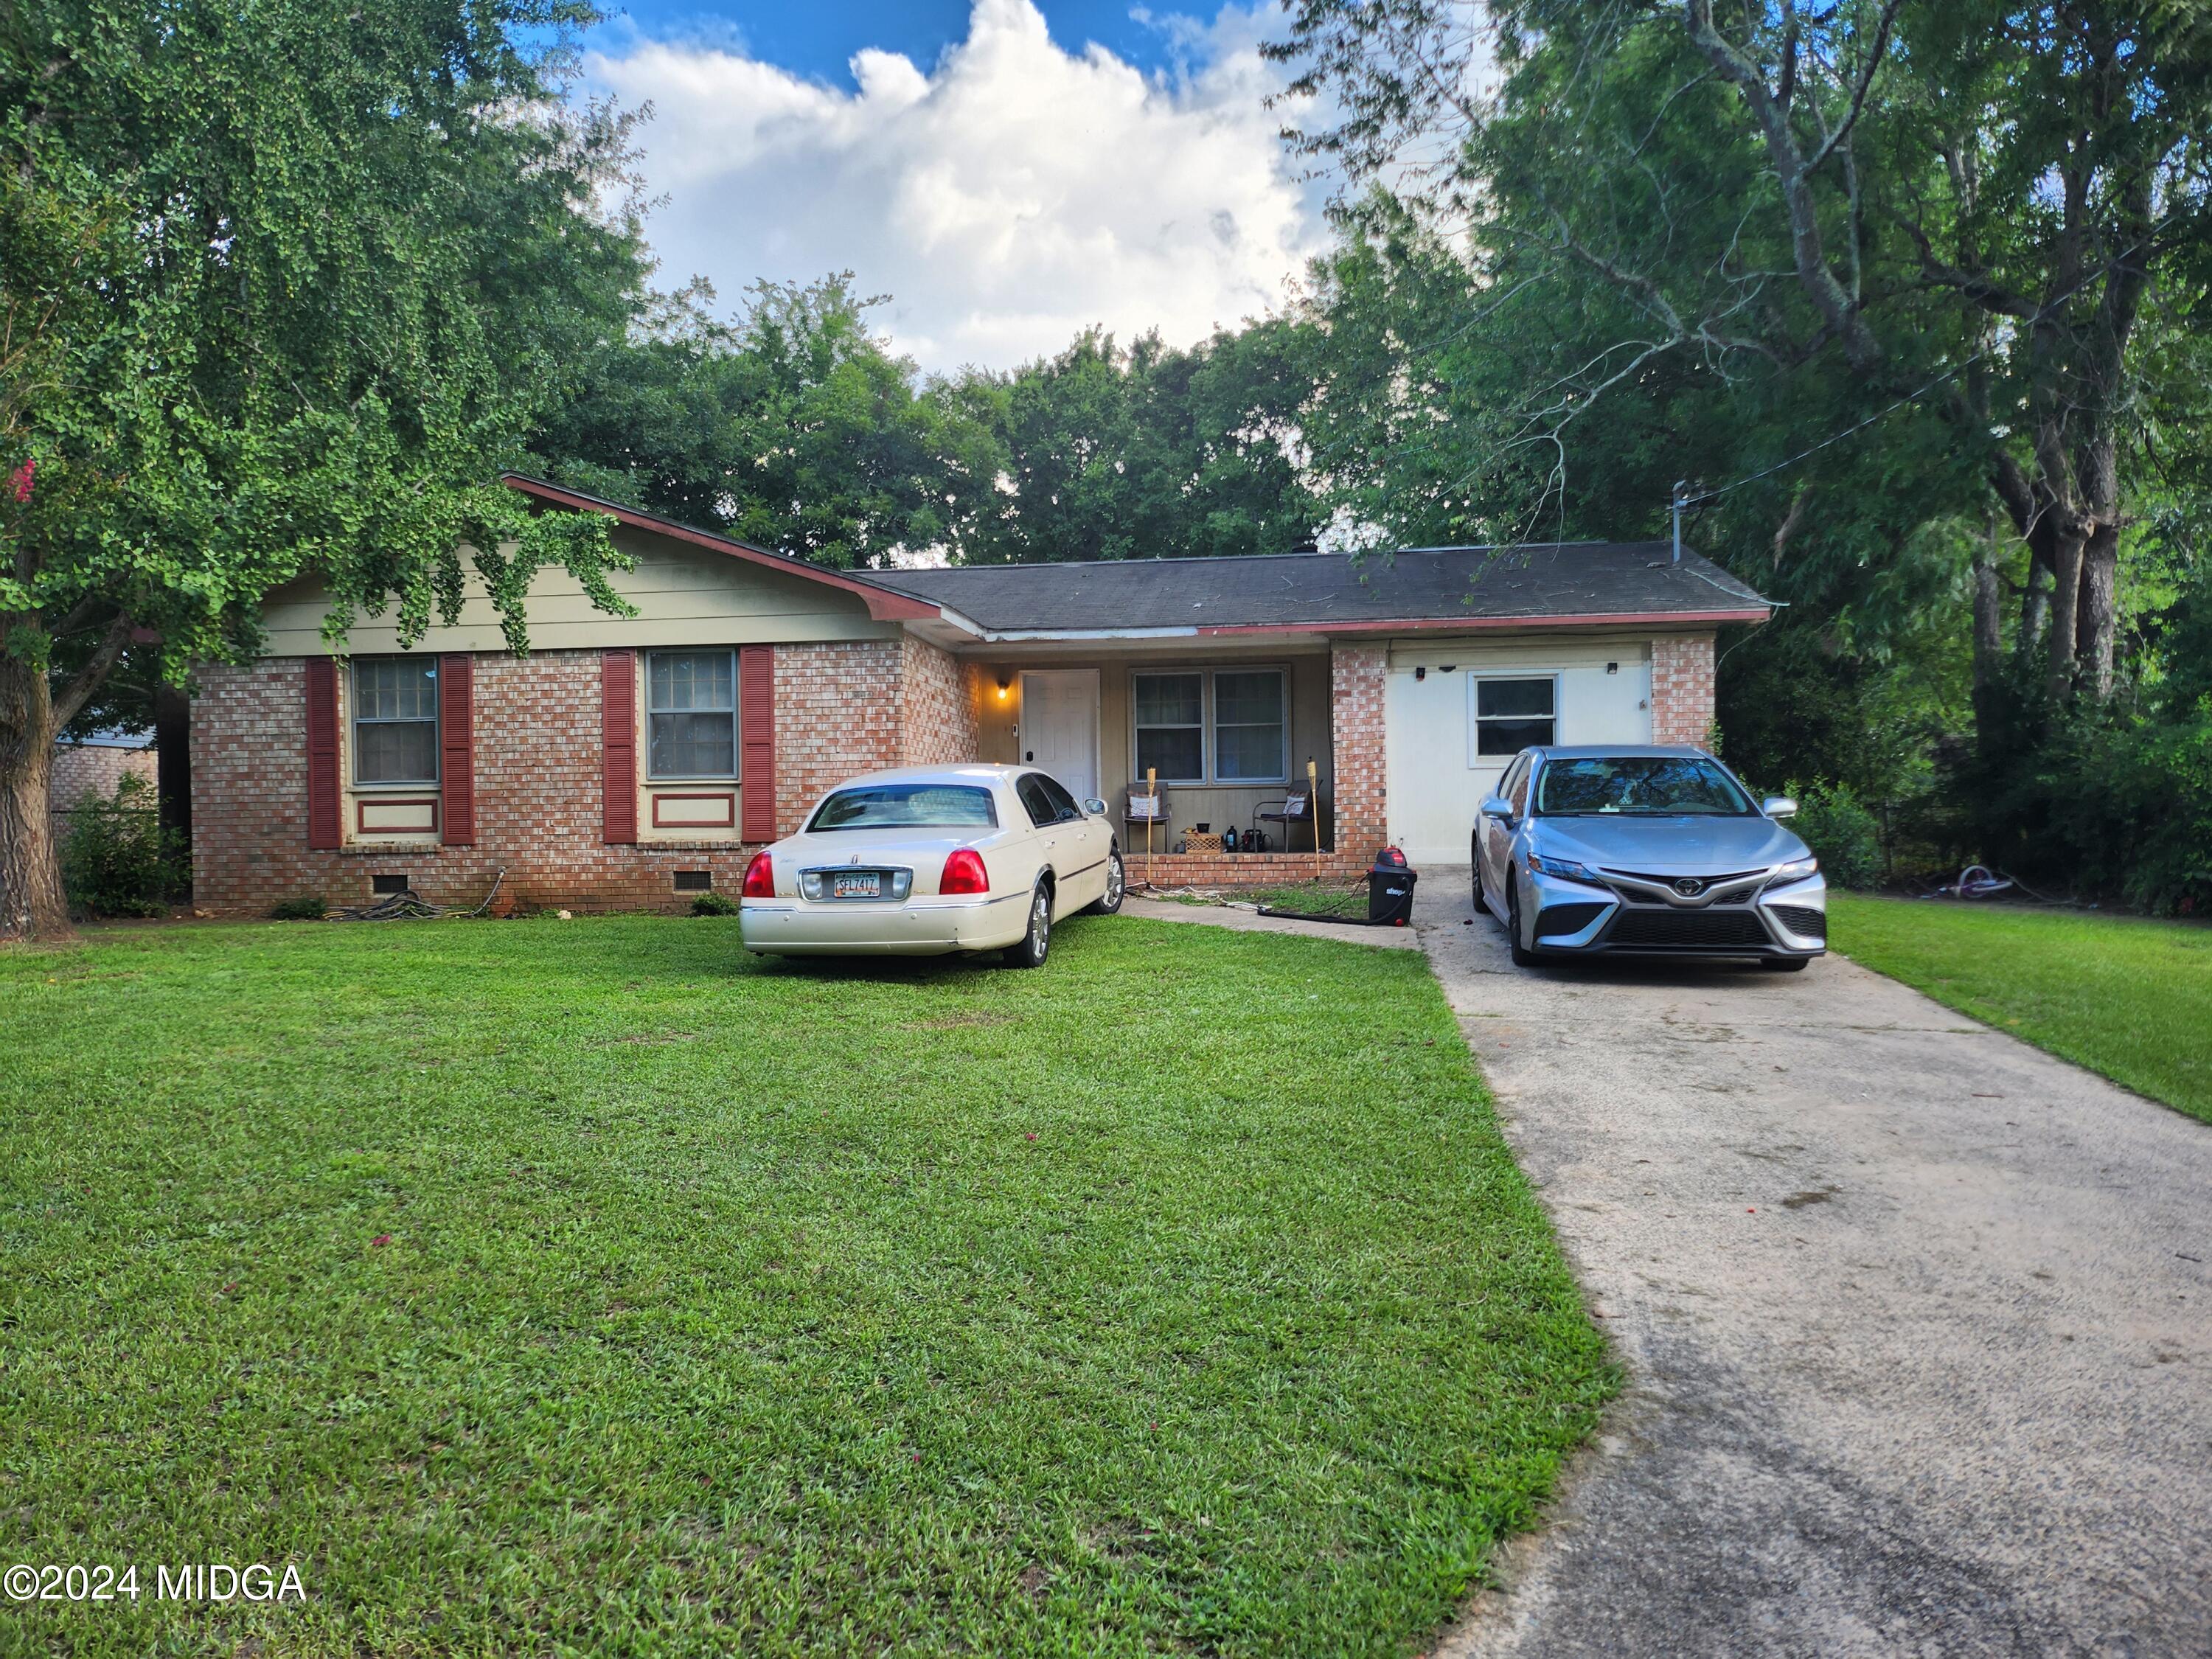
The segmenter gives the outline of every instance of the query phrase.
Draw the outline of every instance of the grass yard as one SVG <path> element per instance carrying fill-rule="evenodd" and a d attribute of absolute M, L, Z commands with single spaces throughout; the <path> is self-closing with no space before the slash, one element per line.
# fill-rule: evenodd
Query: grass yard
<path fill-rule="evenodd" d="M 1354 881 L 1335 880 L 1295 882 L 1266 887 L 1226 890 L 1218 894 L 1172 894 L 1176 902 L 1194 905 L 1217 905 L 1231 901 L 1322 915 L 1343 915 L 1364 920 L 1368 911 L 1369 887 L 1364 873 Z M 1419 894 L 1416 890 L 1418 915 Z"/>
<path fill-rule="evenodd" d="M 633 919 L 113 929 L 70 950 L 0 953 L 0 1562 L 137 1564 L 139 1601 L 0 1610 L 0 1650 L 16 1652 L 509 1653 L 1405 1654 L 1448 1617 L 1501 1532 L 1522 1525 L 1613 1384 L 1607 1358 L 1419 955 L 1123 918 L 1067 925 L 1040 974 L 960 964 L 829 969 L 761 964 L 740 952 L 734 920 Z M 307 1603 L 207 1610 L 152 1599 L 155 1564 L 297 1562 Z"/>
<path fill-rule="evenodd" d="M 1912 986 L 1943 1003 L 2208 1122 L 2212 1122 L 2212 927 L 2117 915 L 1863 897 L 1831 893 L 1832 944 L 1851 958 Z"/>

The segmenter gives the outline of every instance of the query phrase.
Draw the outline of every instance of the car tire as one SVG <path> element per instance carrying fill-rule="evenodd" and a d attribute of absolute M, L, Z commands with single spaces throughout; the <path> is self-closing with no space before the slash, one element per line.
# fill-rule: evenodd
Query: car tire
<path fill-rule="evenodd" d="M 1120 911 L 1126 891 L 1126 872 L 1123 860 L 1118 850 L 1111 850 L 1108 862 L 1107 888 L 1103 896 L 1086 908 L 1087 913 L 1102 915 L 1111 915 Z"/>
<path fill-rule="evenodd" d="M 1518 894 L 1518 885 L 1509 872 L 1507 882 L 1507 926 L 1510 957 L 1514 966 L 1532 967 L 1540 965 L 1541 958 L 1522 944 L 1521 909 Z"/>
<path fill-rule="evenodd" d="M 1472 838 L 1470 853 L 1472 898 L 1475 912 L 1479 915 L 1486 908 L 1486 904 L 1480 861 L 1480 832 L 1478 829 Z"/>
<path fill-rule="evenodd" d="M 1804 970 L 1808 965 L 1811 958 L 1803 957 L 1769 957 L 1762 958 L 1764 965 L 1770 969 L 1784 972 L 1797 972 Z"/>
<path fill-rule="evenodd" d="M 1050 893 L 1045 884 L 1040 881 L 1033 890 L 1030 909 L 1029 926 L 1019 943 L 1006 950 L 1003 959 L 1008 966 L 1023 969 L 1042 968 L 1048 957 L 1050 945 Z"/>

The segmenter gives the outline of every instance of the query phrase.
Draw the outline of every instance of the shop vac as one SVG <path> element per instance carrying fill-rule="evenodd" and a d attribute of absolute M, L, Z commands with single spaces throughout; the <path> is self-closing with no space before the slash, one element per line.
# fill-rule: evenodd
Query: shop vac
<path fill-rule="evenodd" d="M 1354 915 L 1311 913 L 1270 906 L 1261 906 L 1257 914 L 1289 919 L 1344 924 L 1398 927 L 1410 927 L 1418 872 L 1410 867 L 1401 849 L 1388 845 L 1377 851 L 1367 873 L 1367 914 L 1364 918 Z"/>

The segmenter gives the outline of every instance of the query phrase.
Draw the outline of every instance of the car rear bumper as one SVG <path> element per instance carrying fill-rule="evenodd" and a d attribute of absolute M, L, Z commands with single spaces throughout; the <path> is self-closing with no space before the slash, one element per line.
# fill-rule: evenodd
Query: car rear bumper
<path fill-rule="evenodd" d="M 1725 957 L 1810 957 L 1824 954 L 1827 944 L 1825 879 L 1818 875 L 1753 896 L 1743 902 L 1689 907 L 1628 902 L 1613 890 L 1543 875 L 1532 878 L 1535 903 L 1533 949 L 1547 956 L 1635 955 Z"/>
<path fill-rule="evenodd" d="M 740 932 L 744 947 L 757 953 L 794 955 L 935 955 L 1005 948 L 1020 941 L 1029 923 L 1026 891 L 986 899 L 916 897 L 900 903 L 860 902 L 812 903 L 786 898 L 740 901 Z"/>

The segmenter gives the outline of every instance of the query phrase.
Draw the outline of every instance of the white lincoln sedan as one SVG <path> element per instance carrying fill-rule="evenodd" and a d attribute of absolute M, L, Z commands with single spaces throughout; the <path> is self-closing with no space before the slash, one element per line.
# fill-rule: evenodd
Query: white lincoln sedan
<path fill-rule="evenodd" d="M 826 794 L 797 834 L 771 844 L 751 859 L 741 888 L 740 928 L 746 949 L 764 954 L 938 954 L 1002 950 L 1012 965 L 1037 968 L 1047 959 L 1053 922 L 1083 909 L 1109 915 L 1121 907 L 1125 884 L 1123 860 L 1103 801 L 1078 802 L 1054 778 L 1030 766 L 971 765 L 886 771 L 855 778 Z"/>

